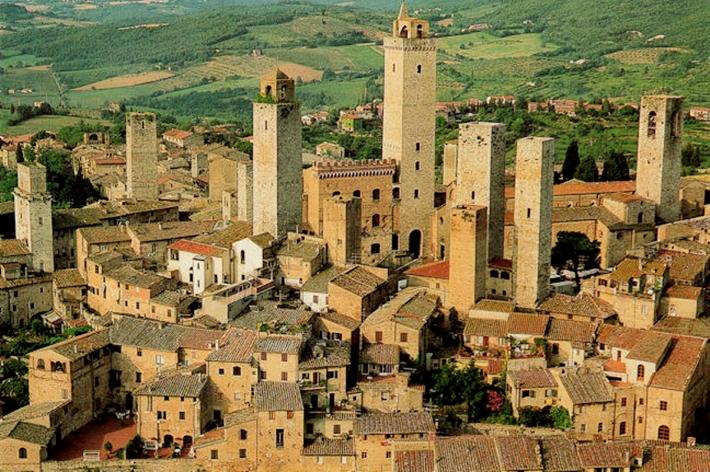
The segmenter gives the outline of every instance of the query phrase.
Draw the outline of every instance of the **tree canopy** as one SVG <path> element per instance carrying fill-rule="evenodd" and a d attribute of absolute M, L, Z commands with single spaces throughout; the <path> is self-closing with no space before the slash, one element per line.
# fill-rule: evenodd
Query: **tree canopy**
<path fill-rule="evenodd" d="M 579 278 L 579 270 L 582 266 L 587 269 L 598 267 L 599 263 L 600 246 L 598 241 L 591 241 L 584 233 L 576 232 L 563 231 L 557 234 L 557 241 L 555 245 L 552 249 L 551 260 L 553 266 L 559 270 L 566 269 L 570 269 L 574 271 L 576 283 L 578 287 L 580 283 Z"/>
<path fill-rule="evenodd" d="M 577 169 L 574 175 L 574 178 L 587 182 L 595 182 L 599 180 L 599 175 L 598 170 L 595 159 L 591 156 L 587 156 L 581 160 Z"/>
<path fill-rule="evenodd" d="M 574 178 L 576 171 L 580 164 L 579 149 L 579 145 L 577 140 L 573 140 L 567 148 L 562 168 L 562 176 L 564 181 Z"/>

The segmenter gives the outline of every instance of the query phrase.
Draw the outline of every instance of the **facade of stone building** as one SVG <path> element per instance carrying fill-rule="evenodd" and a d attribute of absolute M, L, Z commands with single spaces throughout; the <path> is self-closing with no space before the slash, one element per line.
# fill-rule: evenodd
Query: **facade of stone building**
<path fill-rule="evenodd" d="M 488 219 L 487 207 L 471 204 L 461 204 L 451 208 L 449 270 L 449 279 L 447 303 L 452 306 L 464 317 L 475 303 L 486 296 L 487 263 Z"/>
<path fill-rule="evenodd" d="M 255 234 L 267 232 L 278 238 L 286 237 L 287 232 L 296 230 L 302 224 L 302 201 L 303 187 L 300 106 L 295 100 L 295 85 L 293 80 L 277 69 L 261 79 L 260 99 L 253 104 L 254 141 L 253 182 L 253 221 Z"/>
<path fill-rule="evenodd" d="M 399 218 L 398 223 L 399 247 L 418 258 L 430 249 L 430 229 L 426 217 L 433 211 L 434 197 L 436 74 L 436 40 L 429 37 L 429 25 L 427 21 L 411 18 L 404 3 L 399 15 L 393 23 L 392 35 L 384 39 L 385 62 L 383 134 L 383 159 L 396 161 L 399 167 L 398 179 L 395 186 L 399 194 Z"/>
<path fill-rule="evenodd" d="M 656 203 L 656 215 L 663 223 L 677 220 L 680 216 L 679 187 L 682 167 L 681 156 L 683 125 L 683 98 L 676 96 L 644 96 L 641 100 L 640 111 L 638 152 L 637 161 L 637 194 Z"/>
<path fill-rule="evenodd" d="M 323 238 L 327 244 L 328 262 L 341 267 L 358 261 L 361 249 L 361 200 L 356 197 L 348 197 L 339 196 L 323 201 Z"/>
<path fill-rule="evenodd" d="M 157 119 L 154 113 L 128 113 L 126 117 L 126 139 L 127 191 L 128 197 L 139 201 L 156 200 L 158 196 L 156 168 L 158 156 L 157 129 Z"/>
<path fill-rule="evenodd" d="M 30 269 L 39 272 L 53 272 L 54 268 L 53 234 L 52 229 L 51 195 L 47 191 L 46 177 L 48 172 L 43 165 L 33 162 L 17 164 L 18 186 L 14 191 L 15 207 L 15 225 L 17 239 L 24 241 L 31 253 L 31 260 Z"/>
<path fill-rule="evenodd" d="M 529 138 L 518 139 L 517 146 L 516 169 L 516 183 L 515 188 L 516 196 L 515 217 L 515 251 L 513 259 L 514 287 L 514 295 L 517 305 L 527 308 L 533 308 L 545 298 L 549 292 L 550 262 L 551 252 L 553 164 L 554 160 L 554 140 L 550 138 Z"/>

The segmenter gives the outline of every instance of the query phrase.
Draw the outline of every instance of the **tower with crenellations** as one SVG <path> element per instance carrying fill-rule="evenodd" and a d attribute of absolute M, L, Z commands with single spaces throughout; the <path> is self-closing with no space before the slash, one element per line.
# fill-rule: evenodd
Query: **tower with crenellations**
<path fill-rule="evenodd" d="M 296 231 L 302 222 L 303 182 L 301 148 L 302 144 L 300 106 L 295 99 L 295 81 L 278 69 L 261 78 L 259 98 L 253 104 L 253 194 L 252 203 L 254 234 L 269 233 L 278 238 L 285 237 L 289 231 Z"/>
<path fill-rule="evenodd" d="M 384 38 L 385 65 L 383 133 L 383 159 L 398 162 L 398 172 L 393 191 L 399 198 L 398 237 L 399 247 L 392 248 L 406 251 L 418 258 L 429 246 L 430 230 L 429 219 L 434 207 L 436 71 L 436 41 L 429 37 L 429 25 L 427 21 L 411 17 L 407 11 L 406 4 L 402 3 L 398 18 L 394 21 L 391 35 Z"/>
<path fill-rule="evenodd" d="M 35 162 L 23 162 L 17 164 L 18 184 L 14 191 L 15 223 L 17 239 L 24 242 L 31 253 L 31 266 L 32 270 L 43 272 L 54 272 L 53 232 L 51 206 L 52 198 L 47 189 L 47 170 L 45 166 Z"/>
<path fill-rule="evenodd" d="M 680 216 L 680 207 L 679 190 L 682 167 L 681 157 L 683 126 L 683 98 L 678 96 L 644 96 L 641 100 L 640 111 L 636 189 L 636 194 L 652 201 L 656 204 L 656 216 L 663 222 L 670 222 L 678 220 Z"/>
<path fill-rule="evenodd" d="M 126 149 L 127 181 L 127 193 L 129 198 L 142 201 L 158 199 L 157 174 L 158 147 L 157 136 L 157 122 L 155 113 L 139 113 L 135 112 L 126 114 Z"/>
<path fill-rule="evenodd" d="M 517 140 L 515 179 L 514 238 L 513 270 L 514 274 L 514 298 L 517 305 L 527 309 L 533 309 L 549 295 L 552 228 L 552 215 L 554 166 L 554 138 L 528 137 Z"/>

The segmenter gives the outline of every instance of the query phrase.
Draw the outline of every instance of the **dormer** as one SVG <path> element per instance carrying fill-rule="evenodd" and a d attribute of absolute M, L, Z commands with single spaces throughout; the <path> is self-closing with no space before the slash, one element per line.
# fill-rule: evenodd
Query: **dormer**
<path fill-rule="evenodd" d="M 393 23 L 393 28 L 392 33 L 394 38 L 417 39 L 426 39 L 429 35 L 429 25 L 428 21 L 410 17 L 408 13 L 408 10 L 405 2 L 402 2 L 398 17 Z"/>
<path fill-rule="evenodd" d="M 293 102 L 295 98 L 295 81 L 279 69 L 276 68 L 261 78 L 260 83 L 260 94 L 261 98 L 278 103 L 284 103 Z"/>

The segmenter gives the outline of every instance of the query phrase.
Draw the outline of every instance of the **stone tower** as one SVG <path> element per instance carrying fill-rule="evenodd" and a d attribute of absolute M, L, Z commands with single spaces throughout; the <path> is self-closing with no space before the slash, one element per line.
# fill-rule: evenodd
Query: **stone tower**
<path fill-rule="evenodd" d="M 241 221 L 252 223 L 253 215 L 253 161 L 250 160 L 237 162 L 237 218 Z"/>
<path fill-rule="evenodd" d="M 301 129 L 300 105 L 295 101 L 295 85 L 293 80 L 276 68 L 261 79 L 259 99 L 253 104 L 253 214 L 254 234 L 269 233 L 278 238 L 285 237 L 289 231 L 295 231 L 302 222 L 302 197 L 303 191 Z"/>
<path fill-rule="evenodd" d="M 665 223 L 678 220 L 680 216 L 679 188 L 682 166 L 681 157 L 683 126 L 683 98 L 676 96 L 646 96 L 641 98 L 637 166 L 636 194 L 655 202 L 657 218 Z"/>
<path fill-rule="evenodd" d="M 474 122 L 460 125 L 459 130 L 456 178 L 455 203 L 461 204 L 470 203 L 488 208 L 488 251 L 487 260 L 497 257 L 503 257 L 504 239 L 505 195 L 505 125 L 494 123 Z"/>
<path fill-rule="evenodd" d="M 337 196 L 324 200 L 323 205 L 323 238 L 326 242 L 328 250 L 328 261 L 335 265 L 343 267 L 359 259 L 361 248 L 361 200 L 356 197 L 349 197 Z"/>
<path fill-rule="evenodd" d="M 385 62 L 383 135 L 383 159 L 394 159 L 399 165 L 399 181 L 395 183 L 395 192 L 399 190 L 399 249 L 406 250 L 418 257 L 424 248 L 429 248 L 430 226 L 428 219 L 433 210 L 434 201 L 436 71 L 436 40 L 429 38 L 429 22 L 410 17 L 403 2 L 399 15 L 394 22 L 391 36 L 384 39 Z"/>
<path fill-rule="evenodd" d="M 514 278 L 514 300 L 518 306 L 531 309 L 546 298 L 549 293 L 550 265 L 551 251 L 554 145 L 554 138 L 527 137 L 517 141 L 516 169 L 515 177 L 514 244 L 513 264 Z"/>
<path fill-rule="evenodd" d="M 459 313 L 465 317 L 472 305 L 485 296 L 486 292 L 487 252 L 487 208 L 482 206 L 468 204 L 455 206 L 451 210 L 450 233 L 449 282 L 448 301 Z"/>
<path fill-rule="evenodd" d="M 158 199 L 157 178 L 157 159 L 158 155 L 157 132 L 157 124 L 156 115 L 152 113 L 127 113 L 126 119 L 127 192 L 128 198 L 141 201 Z"/>
<path fill-rule="evenodd" d="M 35 162 L 25 162 L 17 164 L 18 180 L 18 187 L 14 190 L 15 223 L 17 239 L 24 241 L 31 253 L 31 269 L 36 271 L 53 272 L 54 268 L 53 237 L 51 205 L 52 198 L 48 192 L 46 183 L 47 169 L 42 165 Z"/>

